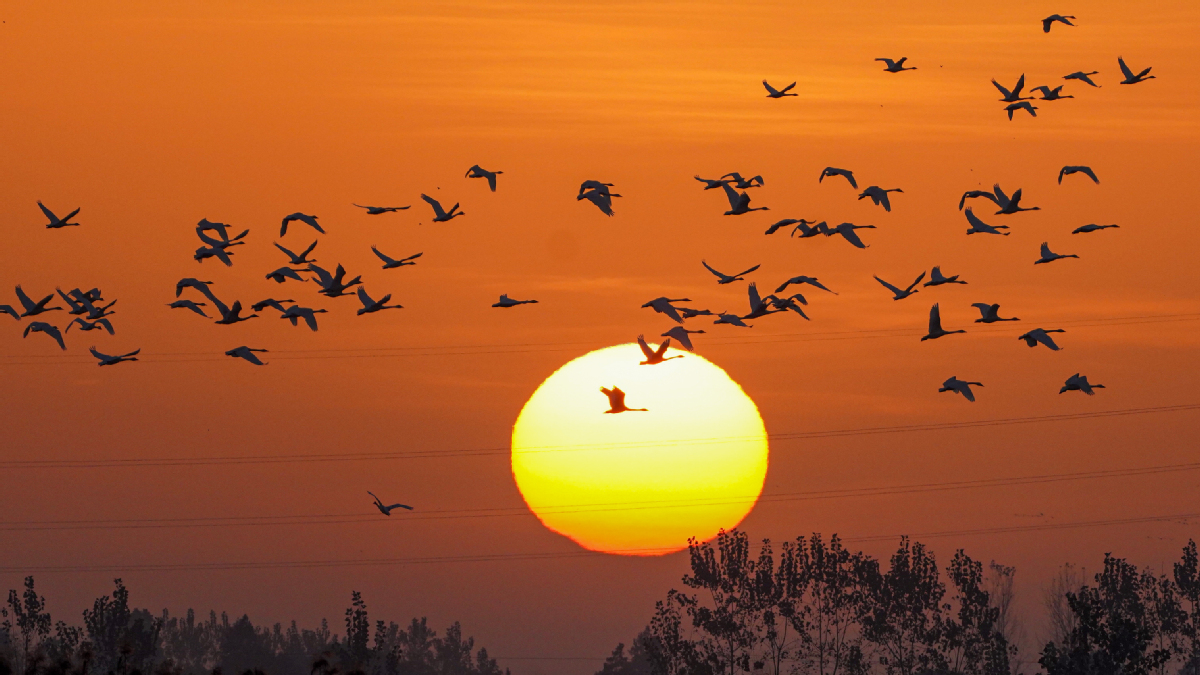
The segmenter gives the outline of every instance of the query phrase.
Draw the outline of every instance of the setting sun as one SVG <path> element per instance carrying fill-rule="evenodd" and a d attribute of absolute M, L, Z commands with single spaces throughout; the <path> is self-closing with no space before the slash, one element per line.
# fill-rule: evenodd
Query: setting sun
<path fill-rule="evenodd" d="M 513 475 L 526 502 L 546 526 L 591 550 L 638 555 L 656 555 L 684 549 L 690 536 L 706 541 L 723 528 L 733 528 L 750 512 L 762 489 L 768 462 L 766 431 L 753 400 L 722 369 L 694 353 L 653 366 L 638 365 L 644 357 L 635 343 L 593 351 L 564 365 L 539 386 L 521 411 L 513 430 L 512 461 Z M 646 412 L 604 414 L 608 403 L 598 388 L 615 386 L 626 391 L 629 408 L 648 408 Z"/>

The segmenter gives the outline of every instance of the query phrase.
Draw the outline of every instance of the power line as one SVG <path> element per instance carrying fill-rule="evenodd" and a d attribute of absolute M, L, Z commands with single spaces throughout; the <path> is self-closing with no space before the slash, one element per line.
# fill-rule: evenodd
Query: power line
<path fill-rule="evenodd" d="M 612 512 L 674 508 L 690 508 L 751 503 L 774 503 L 883 496 L 1068 482 L 1072 481 L 1160 474 L 1200 470 L 1200 462 L 1131 468 L 998 478 L 814 491 L 763 494 L 759 496 L 737 496 L 718 498 L 631 501 L 606 503 L 552 505 L 539 507 L 539 515 L 590 512 Z M 357 523 L 402 523 L 410 521 L 535 516 L 533 512 L 523 507 L 438 510 L 408 514 L 400 518 L 384 520 L 377 515 L 357 513 L 209 517 L 35 521 L 0 521 L 0 531 L 34 531 L 199 528 L 246 526 L 318 525 Z"/>
<path fill-rule="evenodd" d="M 653 554 L 670 552 L 674 547 L 620 549 L 605 553 L 584 550 L 557 552 L 502 553 L 455 556 L 443 556 L 294 561 L 254 561 L 198 563 L 165 563 L 17 566 L 0 567 L 0 573 L 13 574 L 79 573 L 90 572 L 153 572 L 300 569 L 379 566 L 395 566 L 562 559 L 597 557 L 613 554 Z M 926 539 L 1008 533 L 1029 532 L 1179 521 L 1183 524 L 1192 519 L 1200 518 L 1200 513 L 1188 513 L 1086 521 L 1053 524 L 1049 523 L 1015 526 L 845 537 L 844 542 L 853 543 L 892 540 L 905 536 L 915 539 Z"/>
<path fill-rule="evenodd" d="M 284 455 L 241 455 L 173 458 L 165 457 L 90 459 L 48 459 L 0 461 L 0 469 L 61 469 L 157 467 L 359 461 L 372 461 L 502 455 L 512 451 L 507 447 L 465 449 L 298 454 Z M 1057 422 L 1199 410 L 1200 403 L 1171 405 L 1086 412 L 988 419 L 968 421 L 853 428 L 805 432 L 784 432 L 765 435 L 768 441 L 786 441 L 913 432 L 940 431 L 1036 423 Z M 725 437 L 685 438 L 661 441 L 543 446 L 532 446 L 519 449 L 523 453 L 638 449 L 680 445 L 706 445 L 750 441 L 763 438 L 759 436 L 729 436 Z"/>
<path fill-rule="evenodd" d="M 303 350 L 272 350 L 272 360 L 310 360 L 414 357 L 419 356 L 460 356 L 575 351 L 572 347 L 596 348 L 603 346 L 593 342 L 547 342 L 543 343 L 489 343 L 401 347 L 339 348 Z M 919 337 L 922 333 L 905 328 L 787 333 L 771 336 L 723 337 L 706 341 L 705 346 L 720 346 L 882 338 Z M 1080 328 L 1119 325 L 1132 325 L 1200 320 L 1200 313 L 1182 313 L 1061 320 L 1053 324 Z M 0 357 L 0 366 L 16 366 L 66 364 L 95 364 L 94 360 L 83 356 L 55 354 Z M 139 363 L 182 363 L 227 361 L 228 357 L 210 352 L 169 352 L 155 353 L 146 351 L 141 354 Z M 1012 332 L 1006 327 L 992 326 L 972 329 L 967 335 L 985 335 Z"/>

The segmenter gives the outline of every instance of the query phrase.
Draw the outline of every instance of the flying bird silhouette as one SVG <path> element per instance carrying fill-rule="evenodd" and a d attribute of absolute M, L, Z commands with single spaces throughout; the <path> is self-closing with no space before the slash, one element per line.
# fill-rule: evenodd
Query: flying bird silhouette
<path fill-rule="evenodd" d="M 206 304 L 204 303 L 199 303 L 185 299 L 181 299 L 168 304 L 167 306 L 173 309 L 183 308 L 188 309 L 206 318 L 211 318 L 200 308 Z"/>
<path fill-rule="evenodd" d="M 418 253 L 398 260 L 390 257 L 380 252 L 374 244 L 371 248 L 375 255 L 381 259 L 384 263 L 381 269 L 392 269 L 417 264 L 413 260 L 422 256 L 424 253 Z"/>
<path fill-rule="evenodd" d="M 488 171 L 477 165 L 473 165 L 467 172 L 465 177 L 472 178 L 486 178 L 491 192 L 495 192 L 497 185 L 497 175 L 504 173 L 503 171 Z"/>
<path fill-rule="evenodd" d="M 61 349 L 65 351 L 66 347 L 61 333 L 58 328 L 50 324 L 39 321 L 33 321 L 26 326 L 23 334 L 23 338 L 27 337 L 31 332 L 39 332 L 49 336 L 57 342 Z"/>
<path fill-rule="evenodd" d="M 1103 388 L 1107 388 L 1102 384 L 1091 384 L 1086 376 L 1076 373 L 1067 379 L 1063 386 L 1060 390 L 1060 394 L 1070 391 L 1081 391 L 1090 396 L 1094 395 L 1094 389 Z"/>
<path fill-rule="evenodd" d="M 977 303 L 973 303 L 972 306 L 979 310 L 981 314 L 981 318 L 975 320 L 975 323 L 992 323 L 1000 321 L 1017 321 L 1020 319 L 1015 317 L 1007 318 L 1002 318 L 998 316 L 999 304 Z"/>
<path fill-rule="evenodd" d="M 194 259 L 198 262 L 202 262 L 206 259 L 215 257 L 227 266 L 232 266 L 231 256 L 233 252 L 227 251 L 221 247 L 214 247 L 205 246 L 195 250 Z"/>
<path fill-rule="evenodd" d="M 254 352 L 265 353 L 269 350 L 252 348 L 245 346 L 241 346 L 224 352 L 227 356 L 243 359 L 255 365 L 261 366 L 266 364 L 259 359 Z"/>
<path fill-rule="evenodd" d="M 1071 95 L 1062 95 L 1061 92 L 1063 84 L 1053 88 L 1043 85 L 1042 86 L 1034 87 L 1030 90 L 1041 92 L 1040 100 L 1051 101 L 1072 98 L 1075 96 Z"/>
<path fill-rule="evenodd" d="M 626 406 L 625 401 L 626 394 L 619 388 L 615 386 L 611 388 L 600 387 L 600 391 L 608 397 L 610 409 L 605 411 L 604 414 L 614 414 L 632 411 L 649 411 L 645 408 L 630 408 Z"/>
<path fill-rule="evenodd" d="M 272 244 L 285 254 L 289 259 L 289 265 L 301 265 L 318 262 L 314 259 L 308 258 L 308 256 L 315 248 L 320 240 L 314 240 L 314 242 L 298 255 L 292 251 L 277 243 Z"/>
<path fill-rule="evenodd" d="M 819 178 L 819 183 L 822 182 L 824 177 L 830 177 L 841 176 L 847 179 L 853 188 L 857 189 L 858 187 L 852 171 L 833 167 L 827 167 L 821 171 Z"/>
<path fill-rule="evenodd" d="M 722 179 L 729 179 L 733 187 L 740 189 L 747 189 L 755 187 L 762 187 L 764 183 L 762 176 L 758 175 L 752 177 L 748 179 L 744 178 L 737 172 L 733 172 L 722 176 Z"/>
<path fill-rule="evenodd" d="M 1000 208 L 994 215 L 1005 215 L 1014 214 L 1023 211 L 1027 211 L 1040 210 L 1040 207 L 1031 207 L 1027 208 L 1019 206 L 1022 198 L 1022 189 L 1017 189 L 1010 198 L 1001 188 L 997 182 L 994 186 L 995 201 Z"/>
<path fill-rule="evenodd" d="M 71 218 L 78 214 L 81 209 L 77 208 L 62 218 L 58 217 L 39 200 L 37 203 L 42 212 L 47 218 L 49 222 L 44 226 L 48 229 L 57 229 L 69 226 L 79 226 L 79 223 L 69 222 Z"/>
<path fill-rule="evenodd" d="M 366 210 L 368 215 L 379 215 L 392 212 L 396 212 L 402 210 L 407 210 L 411 206 L 391 207 L 372 206 L 366 205 L 360 205 L 356 203 L 352 203 L 352 206 L 358 207 Z M 295 265 L 300 263 L 291 263 Z"/>
<path fill-rule="evenodd" d="M 717 189 L 728 183 L 729 181 L 723 179 L 719 180 L 713 180 L 701 178 L 699 175 L 695 175 L 694 179 L 705 184 L 704 190 Z"/>
<path fill-rule="evenodd" d="M 1089 76 L 1098 74 L 1098 71 L 1085 72 L 1079 71 L 1075 72 L 1063 77 L 1063 79 L 1070 80 L 1077 80 L 1085 83 L 1093 87 L 1099 88 L 1102 85 L 1097 85 Z"/>
<path fill-rule="evenodd" d="M 1014 103 L 1024 100 L 1032 100 L 1028 98 L 1022 98 L 1020 95 L 1025 83 L 1025 77 L 1023 73 L 1012 90 L 1007 89 L 994 79 L 992 79 L 992 84 L 999 90 L 1002 95 L 1001 102 Z"/>
<path fill-rule="evenodd" d="M 1060 171 L 1058 178 L 1058 183 L 1061 184 L 1064 176 L 1072 175 L 1077 173 L 1081 173 L 1092 179 L 1095 184 L 1099 184 L 1100 182 L 1098 178 L 1090 167 L 1086 166 L 1064 166 Z"/>
<path fill-rule="evenodd" d="M 971 226 L 966 233 L 969 235 L 979 233 L 995 234 L 1007 236 L 1011 233 L 1005 232 L 1000 232 L 999 229 L 1008 229 L 1008 225 L 994 226 L 994 227 L 985 223 L 974 215 L 972 208 L 968 207 L 965 211 L 966 218 Z"/>
<path fill-rule="evenodd" d="M 212 293 L 208 287 L 216 282 L 209 281 L 203 281 L 193 278 L 182 278 L 176 285 L 176 297 L 179 298 L 184 288 L 194 288 L 211 300 L 215 299 Z"/>
<path fill-rule="evenodd" d="M 946 380 L 938 391 L 943 392 L 951 391 L 961 395 L 967 400 L 971 402 L 975 402 L 975 397 L 973 392 L 970 387 L 973 386 L 985 386 L 980 382 L 968 382 L 960 380 L 953 376 Z"/>
<path fill-rule="evenodd" d="M 638 335 L 638 344 L 646 359 L 638 364 L 641 365 L 653 365 L 661 363 L 667 360 L 684 357 L 682 355 L 678 355 L 670 357 L 663 357 L 671 343 L 671 339 L 668 338 L 660 344 L 657 350 L 652 350 L 646 342 L 643 335 Z"/>
<path fill-rule="evenodd" d="M 107 331 L 110 335 L 114 335 L 115 331 L 111 323 L 108 319 L 104 318 L 99 319 L 91 323 L 85 319 L 77 317 L 69 323 L 63 332 L 68 334 L 73 325 L 79 325 L 81 331 L 85 332 L 102 329 Z"/>
<path fill-rule="evenodd" d="M 109 366 L 128 361 L 138 361 L 136 355 L 140 353 L 140 349 L 121 355 L 108 355 L 98 352 L 94 345 L 90 349 L 90 353 L 99 360 L 98 366 Z"/>
<path fill-rule="evenodd" d="M 722 186 L 730 205 L 730 210 L 726 211 L 723 215 L 740 215 L 754 211 L 763 210 L 769 210 L 768 207 L 749 208 L 750 198 L 748 193 L 744 191 L 740 193 L 736 192 L 730 185 L 726 184 Z"/>
<path fill-rule="evenodd" d="M 594 204 L 601 212 L 610 217 L 615 214 L 612 208 L 612 198 L 621 196 L 620 194 L 610 193 L 605 186 L 604 190 L 598 189 L 591 189 L 584 191 L 577 195 L 577 201 L 586 199 Z"/>
<path fill-rule="evenodd" d="M 1058 14 L 1053 14 L 1042 20 L 1043 32 L 1049 33 L 1053 24 L 1057 22 L 1069 26 L 1074 26 L 1075 24 L 1071 23 L 1071 19 L 1077 18 L 1073 16 L 1065 16 Z"/>
<path fill-rule="evenodd" d="M 884 62 L 885 64 L 884 72 L 897 73 L 909 70 L 916 70 L 916 67 L 903 67 L 908 57 L 903 57 L 898 60 L 894 61 L 888 58 L 879 58 L 873 59 L 877 62 Z"/>
<path fill-rule="evenodd" d="M 928 333 L 919 340 L 922 341 L 937 339 L 950 334 L 961 333 L 965 333 L 965 330 L 961 330 L 947 331 L 942 328 L 941 324 L 939 304 L 935 303 L 931 308 L 929 316 Z"/>
<path fill-rule="evenodd" d="M 930 280 L 922 285 L 925 287 L 930 287 L 948 284 L 967 284 L 967 282 L 959 280 L 959 275 L 954 275 L 950 277 L 945 277 L 941 271 L 939 266 L 935 266 L 930 271 Z"/>
<path fill-rule="evenodd" d="M 1124 61 L 1122 57 L 1118 57 L 1119 67 L 1126 78 L 1119 84 L 1134 84 L 1142 82 L 1149 79 L 1155 79 L 1154 75 L 1148 75 L 1151 69 L 1149 66 L 1136 75 L 1131 71 Z"/>
<path fill-rule="evenodd" d="M 766 89 L 768 98 L 781 98 L 787 96 L 799 96 L 794 93 L 786 93 L 796 86 L 796 81 L 788 85 L 781 90 L 777 90 L 764 79 L 762 83 Z"/>
<path fill-rule="evenodd" d="M 756 265 L 746 270 L 733 275 L 729 275 L 718 271 L 707 264 L 703 259 L 701 264 L 709 271 L 718 278 L 717 284 L 722 285 L 726 285 L 740 280 L 744 280 L 744 275 L 748 274 L 757 270 L 762 265 Z"/>
<path fill-rule="evenodd" d="M 1056 254 L 1049 249 L 1047 242 L 1043 242 L 1040 249 L 1041 257 L 1033 264 L 1042 264 L 1065 258 L 1079 258 L 1079 256 L 1075 254 Z"/>
<path fill-rule="evenodd" d="M 407 510 L 413 510 L 412 506 L 401 504 L 384 505 L 382 501 L 373 492 L 367 491 L 374 499 L 375 506 L 386 516 L 390 516 L 392 510 L 399 508 Z"/>
<path fill-rule="evenodd" d="M 297 326 L 299 320 L 303 319 L 312 332 L 316 332 L 318 328 L 317 320 L 314 314 L 321 313 L 326 313 L 328 310 L 302 307 L 298 305 L 292 305 L 281 314 L 280 318 L 289 320 L 293 326 Z"/>
<path fill-rule="evenodd" d="M 510 308 L 518 305 L 527 304 L 535 304 L 539 302 L 536 300 L 516 300 L 509 298 L 506 294 L 502 294 L 498 302 L 492 304 L 491 306 L 495 308 Z"/>
<path fill-rule="evenodd" d="M 1104 225 L 1092 224 L 1088 224 L 1079 227 L 1072 231 L 1072 234 L 1087 233 L 1110 228 L 1119 228 L 1119 225 L 1115 224 Z"/>
<path fill-rule="evenodd" d="M 387 294 L 377 301 L 372 299 L 365 290 L 365 286 L 360 286 L 357 291 L 357 295 L 363 307 L 357 310 L 357 315 L 360 316 L 365 314 L 377 312 L 382 310 L 396 308 L 404 308 L 400 305 L 385 305 L 391 298 L 393 294 Z"/>
<path fill-rule="evenodd" d="M 15 288 L 16 295 L 24 310 L 20 315 L 22 317 L 31 317 L 39 315 L 49 311 L 62 311 L 63 307 L 49 307 L 45 306 L 55 297 L 53 293 L 46 296 L 36 303 L 24 292 L 21 285 L 17 285 Z"/>
<path fill-rule="evenodd" d="M 325 235 L 325 232 L 317 221 L 317 216 L 297 212 L 284 217 L 281 224 L 280 237 L 285 236 L 288 228 L 289 223 L 296 221 L 302 222 L 310 226 Z"/>
<path fill-rule="evenodd" d="M 1058 351 L 1061 349 L 1048 334 L 1051 333 L 1065 333 L 1066 331 L 1062 329 L 1047 329 L 1037 328 L 1019 336 L 1018 339 L 1024 341 L 1030 349 L 1040 343 L 1053 351 Z"/>
<path fill-rule="evenodd" d="M 923 271 L 907 288 L 901 289 L 885 281 L 877 276 L 874 276 L 875 280 L 893 293 L 893 300 L 902 300 L 917 292 L 916 286 L 925 278 L 927 272 Z"/>
<path fill-rule="evenodd" d="M 297 281 L 306 282 L 309 280 L 299 276 L 299 272 L 308 271 L 306 270 L 297 270 L 284 266 L 265 275 L 265 278 L 281 284 L 287 279 L 293 279 Z"/>
<path fill-rule="evenodd" d="M 329 297 L 337 297 L 348 295 L 347 291 L 350 287 L 362 284 L 360 275 L 347 282 L 343 282 L 346 272 L 340 263 L 337 267 L 335 273 L 331 275 L 328 271 L 318 266 L 311 264 L 305 269 L 316 275 L 315 281 L 323 288 L 318 292 Z"/>
<path fill-rule="evenodd" d="M 1007 113 L 1009 121 L 1012 121 L 1014 114 L 1017 110 L 1024 110 L 1034 117 L 1038 117 L 1036 113 L 1037 108 L 1029 103 L 1029 101 L 1020 101 L 1018 102 L 1009 104 L 1005 109 Z"/>
<path fill-rule="evenodd" d="M 858 229 L 875 229 L 874 225 L 855 225 L 851 223 L 841 223 L 837 227 L 831 228 L 827 228 L 824 233 L 827 236 L 840 235 L 851 244 L 860 249 L 866 248 L 868 245 L 864 244 L 855 232 Z"/>
<path fill-rule="evenodd" d="M 646 303 L 641 306 L 643 308 L 651 308 L 657 313 L 664 314 L 676 322 L 682 324 L 684 319 L 680 315 L 678 308 L 674 307 L 671 303 L 678 302 L 690 302 L 691 300 L 687 298 L 677 299 L 671 299 L 664 297 L 660 297 Z"/>
<path fill-rule="evenodd" d="M 870 186 L 857 196 L 859 200 L 869 197 L 875 205 L 882 205 L 888 213 L 891 211 L 891 205 L 888 196 L 888 192 L 894 192 L 903 193 L 903 189 L 883 189 L 877 186 Z"/>
<path fill-rule="evenodd" d="M 432 198 L 422 193 L 420 197 L 431 206 L 435 214 L 432 222 L 447 222 L 458 216 L 465 215 L 465 212 L 459 211 L 459 204 L 456 202 L 449 212 L 445 211 L 438 200 Z"/>
<path fill-rule="evenodd" d="M 678 344 L 689 352 L 693 351 L 694 347 L 689 334 L 705 334 L 704 330 L 689 330 L 681 326 L 675 326 L 660 336 L 675 339 Z"/>
<path fill-rule="evenodd" d="M 782 219 L 771 225 L 765 232 L 766 235 L 770 235 L 782 228 L 785 227 L 799 224 L 803 226 L 807 226 L 816 222 L 803 219 Z"/>
<path fill-rule="evenodd" d="M 789 285 L 798 284 L 807 284 L 836 295 L 839 294 L 832 291 L 825 286 L 815 277 L 801 276 L 796 276 L 787 280 L 775 289 L 775 293 L 782 293 Z"/>

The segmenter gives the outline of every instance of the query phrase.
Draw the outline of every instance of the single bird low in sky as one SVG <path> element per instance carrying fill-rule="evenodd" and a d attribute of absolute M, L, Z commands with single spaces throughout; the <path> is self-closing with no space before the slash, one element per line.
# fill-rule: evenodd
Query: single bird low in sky
<path fill-rule="evenodd" d="M 975 320 L 975 323 L 991 323 L 1003 321 L 1017 321 L 1021 319 L 1016 317 L 1004 318 L 999 317 L 998 313 L 1000 305 L 995 303 L 991 304 L 985 303 L 973 303 L 972 306 L 979 310 L 981 314 L 981 318 Z"/>
<path fill-rule="evenodd" d="M 241 346 L 224 352 L 225 355 L 236 358 L 240 358 L 258 366 L 266 365 L 266 363 L 262 362 L 256 353 L 267 353 L 268 349 L 258 349 L 245 346 Z"/>
<path fill-rule="evenodd" d="M 421 194 L 421 198 L 432 207 L 435 215 L 432 222 L 447 222 L 456 217 L 465 215 L 465 213 L 458 210 L 460 205 L 457 203 L 447 212 L 442 206 L 439 201 L 425 194 Z"/>
<path fill-rule="evenodd" d="M 390 516 L 392 511 L 398 508 L 412 511 L 414 507 L 400 503 L 389 505 L 385 505 L 380 498 L 370 491 L 367 493 L 373 497 L 375 506 L 379 509 L 382 514 L 386 516 Z"/>
<path fill-rule="evenodd" d="M 415 259 L 421 257 L 424 253 L 419 253 L 400 259 L 394 259 L 380 252 L 376 246 L 372 245 L 371 249 L 380 260 L 384 261 L 383 270 L 393 269 L 405 266 L 411 266 L 416 265 Z"/>
<path fill-rule="evenodd" d="M 497 188 L 497 175 L 504 173 L 503 171 L 488 171 L 476 164 L 469 168 L 464 177 L 473 178 L 486 178 L 491 192 L 495 192 Z"/>
<path fill-rule="evenodd" d="M 717 284 L 724 285 L 736 282 L 744 279 L 744 275 L 749 274 L 757 270 L 762 265 L 756 265 L 739 273 L 731 275 L 720 272 L 707 264 L 706 260 L 702 260 L 702 265 L 709 271 L 717 277 Z"/>
<path fill-rule="evenodd" d="M 915 67 L 905 67 L 904 65 L 908 57 L 903 57 L 898 60 L 893 60 L 889 58 L 879 58 L 873 59 L 877 62 L 883 62 L 885 65 L 884 72 L 895 73 L 918 69 Z"/>
<path fill-rule="evenodd" d="M 985 386 L 980 382 L 969 382 L 957 379 L 956 376 L 953 376 L 946 380 L 938 391 L 941 392 L 953 392 L 962 396 L 967 400 L 971 402 L 975 402 L 975 396 L 970 386 Z"/>
<path fill-rule="evenodd" d="M 73 217 L 79 213 L 81 209 L 77 208 L 69 213 L 64 217 L 60 218 L 56 215 L 40 201 L 36 202 L 43 213 L 47 217 L 49 222 L 44 226 L 48 229 L 57 229 L 70 226 L 79 226 L 79 223 L 69 222 Z"/>
<path fill-rule="evenodd" d="M 1100 225 L 1094 223 L 1081 226 L 1073 230 L 1072 234 L 1086 233 L 1093 232 L 1105 229 L 1118 228 L 1120 226 L 1116 224 Z"/>
<path fill-rule="evenodd" d="M 674 326 L 660 336 L 675 339 L 678 344 L 689 352 L 694 350 L 694 346 L 690 338 L 691 334 L 705 334 L 704 330 L 689 330 L 681 326 Z"/>
<path fill-rule="evenodd" d="M 1060 390 L 1060 394 L 1070 391 L 1081 391 L 1089 396 L 1095 395 L 1093 389 L 1106 388 L 1104 384 L 1093 384 L 1089 382 L 1087 377 L 1077 373 L 1068 378 Z"/>
<path fill-rule="evenodd" d="M 767 98 L 781 98 L 787 96 L 798 96 L 798 94 L 792 93 L 787 93 L 796 86 L 796 82 L 791 83 L 780 90 L 777 90 L 764 79 L 761 84 L 767 89 Z"/>
<path fill-rule="evenodd" d="M 944 276 L 939 266 L 934 266 L 930 271 L 930 280 L 922 285 L 925 287 L 933 287 L 948 284 L 960 284 L 964 285 L 968 282 L 959 279 L 959 275 L 955 275 L 948 277 Z"/>
<path fill-rule="evenodd" d="M 1071 16 L 1066 16 L 1058 14 L 1053 14 L 1042 20 L 1043 31 L 1048 34 L 1055 23 L 1060 23 L 1069 26 L 1076 26 L 1070 21 L 1075 19 L 1077 17 Z"/>
<path fill-rule="evenodd" d="M 95 346 L 90 347 L 90 353 L 99 360 L 98 366 L 111 366 L 122 362 L 137 361 L 136 355 L 140 353 L 140 349 L 121 355 L 110 355 L 104 354 L 96 350 Z"/>
<path fill-rule="evenodd" d="M 935 303 L 932 307 L 929 314 L 928 333 L 919 340 L 923 341 L 937 339 L 951 334 L 960 333 L 965 333 L 966 331 L 961 329 L 951 331 L 947 331 L 942 328 L 941 321 L 939 304 Z"/>
<path fill-rule="evenodd" d="M 671 344 L 671 340 L 669 337 L 660 344 L 657 350 L 651 349 L 645 340 L 643 335 L 639 335 L 637 341 L 640 348 L 646 360 L 640 362 L 639 365 L 655 365 L 671 359 L 682 358 L 683 354 L 669 357 L 664 356 Z"/>
<path fill-rule="evenodd" d="M 1138 74 L 1134 74 L 1126 64 L 1122 57 L 1118 57 L 1118 64 L 1125 77 L 1119 84 L 1136 84 L 1149 79 L 1155 79 L 1154 75 L 1148 75 L 1152 67 L 1147 67 Z"/>
<path fill-rule="evenodd" d="M 305 214 L 300 212 L 298 212 L 285 216 L 282 220 L 280 233 L 280 237 L 286 236 L 289 224 L 296 221 L 304 223 L 310 226 L 319 232 L 325 235 L 325 231 L 317 221 L 318 216 Z"/>
<path fill-rule="evenodd" d="M 609 388 L 601 387 L 600 391 L 608 397 L 609 401 L 609 410 L 604 411 L 605 414 L 616 414 L 624 412 L 637 411 L 649 411 L 645 408 L 628 408 L 625 402 L 626 393 L 616 386 Z"/>
<path fill-rule="evenodd" d="M 825 167 L 819 176 L 819 184 L 826 177 L 842 176 L 850 183 L 853 188 L 857 189 L 858 187 L 852 171 L 833 167 Z"/>
<path fill-rule="evenodd" d="M 1058 254 L 1051 251 L 1048 246 L 1048 242 L 1042 242 L 1040 249 L 1041 257 L 1033 264 L 1043 264 L 1066 258 L 1079 258 L 1079 256 L 1075 254 Z"/>
<path fill-rule="evenodd" d="M 1065 176 L 1073 175 L 1077 173 L 1080 173 L 1090 178 L 1096 184 L 1100 183 L 1099 179 L 1091 168 L 1087 166 L 1073 166 L 1069 165 L 1062 167 L 1058 176 L 1058 183 L 1061 184 Z"/>
<path fill-rule="evenodd" d="M 901 289 L 885 281 L 878 276 L 874 276 L 875 280 L 893 293 L 893 300 L 901 300 L 919 291 L 915 288 L 926 277 L 926 272 L 923 271 L 906 289 Z"/>
<path fill-rule="evenodd" d="M 505 294 L 501 294 L 499 301 L 490 305 L 494 308 L 509 308 L 526 304 L 536 304 L 539 302 L 535 299 L 525 300 L 516 300 L 511 298 Z"/>
<path fill-rule="evenodd" d="M 1036 347 L 1039 343 L 1054 351 L 1058 351 L 1061 349 L 1049 335 L 1049 333 L 1065 333 L 1066 331 L 1062 329 L 1050 329 L 1036 328 L 1018 337 L 1018 339 L 1023 341 L 1031 348 Z"/>
<path fill-rule="evenodd" d="M 361 205 L 354 203 L 352 205 L 366 210 L 368 215 L 379 215 L 392 212 L 396 212 L 402 210 L 407 210 L 411 206 L 388 207 Z"/>

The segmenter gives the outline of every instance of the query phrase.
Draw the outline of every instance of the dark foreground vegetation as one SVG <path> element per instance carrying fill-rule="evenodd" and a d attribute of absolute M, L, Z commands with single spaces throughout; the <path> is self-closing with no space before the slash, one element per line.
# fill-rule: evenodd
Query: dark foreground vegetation
<path fill-rule="evenodd" d="M 345 635 L 334 634 L 324 620 L 318 629 L 299 629 L 294 621 L 289 625 L 255 626 L 246 615 L 232 621 L 225 613 L 198 620 L 191 609 L 182 617 L 173 617 L 165 610 L 159 615 L 129 606 L 129 592 L 118 578 L 112 595 L 95 599 L 92 609 L 83 611 L 83 626 L 53 620 L 42 597 L 37 594 L 33 577 L 27 577 L 22 591 L 11 590 L 0 614 L 0 675 L 506 675 L 483 648 L 474 650 L 474 638 L 465 638 L 457 621 L 440 636 L 422 618 L 402 627 L 394 622 L 370 621 L 365 603 L 358 592 L 353 592 L 351 606 L 345 611 Z"/>
<path fill-rule="evenodd" d="M 1067 566 L 1043 594 L 1049 633 L 1040 639 L 1025 639 L 1025 628 L 1013 611 L 1015 569 L 991 562 L 987 567 L 959 550 L 943 571 L 925 546 L 903 539 L 886 567 L 868 555 L 846 549 L 836 535 L 827 541 L 819 535 L 784 543 L 776 550 L 765 540 L 755 556 L 746 534 L 723 532 L 713 543 L 690 545 L 691 571 L 681 580 L 685 590 L 670 590 L 658 604 L 653 618 L 628 651 L 620 644 L 597 675 L 732 675 L 736 673 L 827 675 L 1006 675 L 1043 672 L 1052 675 L 1200 675 L 1200 572 L 1195 541 L 1189 543 L 1169 574 L 1143 570 L 1110 555 L 1090 581 L 1077 569 Z M 1021 658 L 1021 642 L 1030 644 L 1028 660 Z"/>

